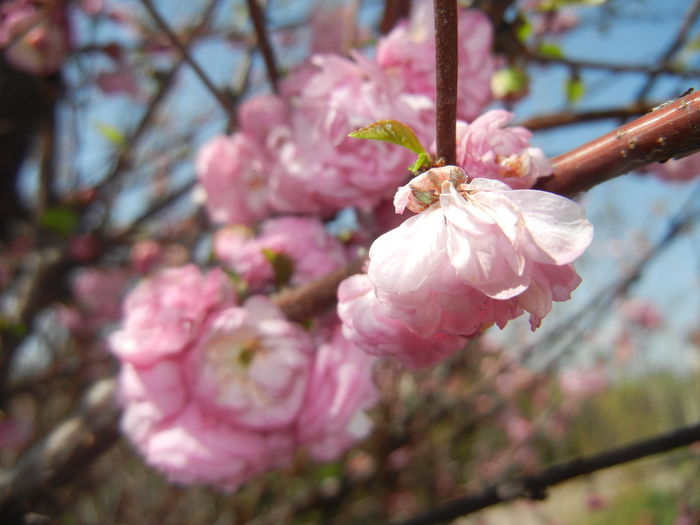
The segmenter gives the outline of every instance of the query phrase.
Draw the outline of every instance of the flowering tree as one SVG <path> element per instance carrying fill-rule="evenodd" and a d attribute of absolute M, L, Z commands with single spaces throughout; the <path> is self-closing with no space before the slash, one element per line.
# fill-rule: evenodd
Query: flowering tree
<path fill-rule="evenodd" d="M 616 352 L 628 351 L 663 322 L 652 305 L 626 297 L 648 263 L 695 222 L 698 208 L 683 207 L 663 235 L 612 285 L 593 297 L 581 314 L 552 325 L 543 338 L 520 341 L 492 335 L 526 318 L 531 332 L 544 330 L 554 303 L 568 302 L 583 281 L 574 265 L 593 241 L 593 226 L 578 195 L 633 169 L 683 184 L 698 175 L 700 95 L 687 92 L 663 103 L 648 96 L 660 77 L 693 78 L 692 61 L 673 63 L 682 49 L 690 53 L 700 1 L 678 18 L 681 27 L 658 66 L 583 61 L 567 57 L 555 40 L 575 29 L 585 11 L 615 20 L 617 2 L 476 2 L 387 0 L 381 5 L 292 3 L 264 8 L 255 1 L 193 3 L 180 12 L 167 2 L 10 0 L 0 3 L 0 134 L 3 314 L 0 318 L 0 448 L 0 509 L 17 524 L 60 515 L 101 522 L 114 506 L 114 520 L 161 518 L 183 493 L 194 500 L 167 520 L 212 522 L 214 517 L 256 523 L 351 521 L 440 523 L 506 500 L 544 498 L 548 487 L 604 468 L 699 441 L 698 423 L 576 458 L 552 453 L 554 441 L 565 439 L 587 399 L 608 388 L 609 374 L 600 364 L 560 367 L 564 354 L 585 346 L 580 320 L 617 305 L 627 324 L 616 336 Z M 587 87 L 586 69 L 638 73 L 644 84 L 633 103 L 611 109 L 573 110 Z M 550 159 L 535 143 L 533 132 L 592 120 L 635 118 L 604 135 Z M 513 124 L 521 104 L 536 96 L 534 82 L 541 66 L 565 68 L 568 109 Z M 143 462 L 176 486 L 206 486 L 205 493 L 163 487 L 163 494 L 150 494 Z M 676 523 L 697 519 L 700 501 L 680 496 Z M 83 516 L 87 501 L 99 506 L 96 519 Z M 106 492 L 80 482 L 91 475 Z M 109 471 L 123 477 L 109 483 Z"/>

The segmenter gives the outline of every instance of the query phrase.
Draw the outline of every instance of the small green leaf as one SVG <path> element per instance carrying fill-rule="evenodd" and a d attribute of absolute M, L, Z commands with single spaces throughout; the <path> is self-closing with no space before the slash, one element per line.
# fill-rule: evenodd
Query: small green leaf
<path fill-rule="evenodd" d="M 0 332 L 10 337 L 14 338 L 18 338 L 22 337 L 27 334 L 27 329 L 26 325 L 20 322 L 16 322 L 9 319 L 5 317 L 0 316 Z"/>
<path fill-rule="evenodd" d="M 126 142 L 126 138 L 122 132 L 114 126 L 101 122 L 97 122 L 96 125 L 98 132 L 104 136 L 107 140 L 115 146 L 120 148 L 124 146 Z"/>
<path fill-rule="evenodd" d="M 268 249 L 263 249 L 262 252 L 268 261 L 272 265 L 276 286 L 281 287 L 287 285 L 294 271 L 294 262 L 290 257 L 283 253 Z"/>
<path fill-rule="evenodd" d="M 40 218 L 39 222 L 44 227 L 63 235 L 67 236 L 74 232 L 79 219 L 77 213 L 72 209 L 65 207 L 55 207 L 51 208 L 48 208 Z"/>
<path fill-rule="evenodd" d="M 536 10 L 542 12 L 547 12 L 556 11 L 566 7 L 575 6 L 599 6 L 607 2 L 609 0 L 546 0 L 541 2 L 537 5 Z"/>
<path fill-rule="evenodd" d="M 518 67 L 507 67 L 494 72 L 491 79 L 491 86 L 492 92 L 495 97 L 500 99 L 512 96 L 517 96 L 523 94 L 528 90 L 529 78 L 526 72 L 522 69 Z"/>
<path fill-rule="evenodd" d="M 412 164 L 408 168 L 412 173 L 417 174 L 421 173 L 426 170 L 430 168 L 431 162 L 430 156 L 425 152 L 421 152 L 418 156 L 417 160 Z"/>
<path fill-rule="evenodd" d="M 582 98 L 585 93 L 585 86 L 581 79 L 576 75 L 575 75 L 568 78 L 565 88 L 566 96 L 569 103 L 573 104 L 577 102 Z"/>
<path fill-rule="evenodd" d="M 538 47 L 537 52 L 541 55 L 545 57 L 559 59 L 564 58 L 564 54 L 559 45 L 555 43 L 551 42 L 542 42 Z"/>
<path fill-rule="evenodd" d="M 422 145 L 412 129 L 407 125 L 401 122 L 394 120 L 380 120 L 358 130 L 351 132 L 349 136 L 355 138 L 367 139 L 388 142 L 402 146 L 417 154 L 428 154 Z"/>
<path fill-rule="evenodd" d="M 525 43 L 531 35 L 533 31 L 533 26 L 529 20 L 525 20 L 518 24 L 516 31 L 516 35 L 518 39 L 521 43 Z"/>

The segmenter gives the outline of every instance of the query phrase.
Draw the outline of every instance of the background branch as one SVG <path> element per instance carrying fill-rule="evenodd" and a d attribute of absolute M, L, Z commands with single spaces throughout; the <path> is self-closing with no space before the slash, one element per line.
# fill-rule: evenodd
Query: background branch
<path fill-rule="evenodd" d="M 396 523 L 395 525 L 432 525 L 449 521 L 458 517 L 478 511 L 497 504 L 518 499 L 526 499 L 541 500 L 547 497 L 547 488 L 563 482 L 604 469 L 649 456 L 665 452 L 700 441 L 700 422 L 682 428 L 589 457 L 576 459 L 551 466 L 532 476 L 525 476 L 492 485 L 476 493 L 443 504 L 417 517 Z"/>

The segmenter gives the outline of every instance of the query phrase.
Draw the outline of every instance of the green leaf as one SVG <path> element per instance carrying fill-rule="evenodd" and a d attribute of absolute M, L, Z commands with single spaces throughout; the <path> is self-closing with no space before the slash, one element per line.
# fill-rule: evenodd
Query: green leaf
<path fill-rule="evenodd" d="M 599 6 L 607 2 L 609 0 L 546 0 L 538 4 L 536 10 L 542 12 L 549 12 L 559 10 L 565 7 L 576 6 Z"/>
<path fill-rule="evenodd" d="M 120 148 L 124 146 L 126 142 L 126 138 L 122 131 L 111 125 L 101 122 L 97 122 L 95 125 L 99 133 L 115 146 Z"/>
<path fill-rule="evenodd" d="M 294 271 L 294 261 L 288 256 L 286 254 L 265 248 L 261 251 L 271 265 L 273 269 L 276 285 L 280 287 L 287 285 Z"/>
<path fill-rule="evenodd" d="M 77 213 L 72 209 L 65 207 L 53 207 L 46 210 L 40 218 L 39 222 L 43 227 L 56 232 L 62 235 L 67 236 L 74 232 L 79 220 Z"/>
<path fill-rule="evenodd" d="M 491 79 L 491 87 L 493 95 L 497 98 L 504 98 L 525 93 L 527 91 L 529 80 L 527 73 L 522 69 L 518 67 L 508 67 L 494 72 Z"/>
<path fill-rule="evenodd" d="M 581 79 L 576 75 L 568 77 L 565 89 L 566 96 L 569 103 L 573 104 L 577 102 L 582 98 L 585 93 L 585 86 Z"/>
<path fill-rule="evenodd" d="M 367 139 L 388 142 L 402 146 L 417 154 L 428 154 L 420 142 L 412 129 L 407 125 L 401 122 L 394 120 L 380 120 L 358 130 L 351 132 L 349 136 L 355 138 Z"/>
<path fill-rule="evenodd" d="M 6 334 L 8 336 L 14 338 L 18 338 L 22 337 L 27 334 L 27 329 L 26 325 L 20 322 L 16 322 L 0 315 L 0 333 Z"/>
<path fill-rule="evenodd" d="M 564 58 L 564 54 L 559 45 L 555 43 L 551 42 L 542 42 L 538 47 L 537 52 L 541 55 L 545 57 L 559 59 Z"/>
<path fill-rule="evenodd" d="M 533 31 L 533 27 L 530 20 L 525 20 L 518 25 L 516 31 L 516 35 L 518 39 L 521 43 L 525 43 L 531 35 Z"/>
<path fill-rule="evenodd" d="M 430 168 L 431 162 L 430 156 L 425 152 L 419 154 L 417 160 L 407 168 L 416 175 Z"/>

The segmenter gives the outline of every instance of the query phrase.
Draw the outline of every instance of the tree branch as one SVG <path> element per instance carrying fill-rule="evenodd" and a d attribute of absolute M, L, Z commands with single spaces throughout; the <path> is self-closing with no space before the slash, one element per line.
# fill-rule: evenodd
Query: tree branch
<path fill-rule="evenodd" d="M 692 93 L 654 110 L 643 116 L 601 137 L 553 159 L 554 174 L 538 182 L 534 188 L 567 196 L 572 196 L 588 190 L 598 184 L 653 162 L 662 162 L 672 158 L 682 158 L 700 149 L 700 93 Z"/>
<path fill-rule="evenodd" d="M 478 511 L 497 504 L 518 499 L 541 500 L 547 498 L 547 489 L 560 483 L 610 467 L 619 465 L 645 457 L 668 451 L 700 441 L 700 422 L 695 424 L 611 450 L 594 456 L 576 459 L 554 465 L 534 475 L 521 477 L 489 486 L 479 492 L 444 503 L 421 515 L 395 524 L 396 525 L 432 525 L 449 521 L 458 517 Z"/>
<path fill-rule="evenodd" d="M 651 104 L 638 103 L 623 107 L 573 113 L 568 111 L 533 117 L 527 119 L 516 123 L 516 125 L 525 127 L 532 131 L 541 130 L 599 120 L 612 119 L 624 119 L 641 115 L 649 111 L 660 104 Z"/>
<path fill-rule="evenodd" d="M 143 5 L 161 30 L 166 34 L 173 44 L 180 52 L 183 59 L 193 70 L 230 118 L 235 116 L 236 109 L 232 103 L 213 83 L 199 65 L 192 57 L 187 46 L 183 43 L 165 20 L 155 8 L 151 0 L 141 0 Z"/>
<path fill-rule="evenodd" d="M 456 157 L 456 115 L 457 93 L 458 63 L 457 45 L 458 41 L 458 25 L 456 0 L 434 0 L 436 63 L 436 143 L 438 159 L 443 158 L 446 164 L 454 164 Z"/>
<path fill-rule="evenodd" d="M 265 14 L 256 0 L 247 0 L 248 9 L 255 29 L 257 41 L 263 56 L 268 78 L 273 91 L 276 93 L 278 92 L 278 74 L 274 52 L 268 36 L 265 20 Z"/>
<path fill-rule="evenodd" d="M 87 392 L 76 414 L 59 425 L 47 436 L 35 445 L 23 456 L 11 470 L 0 472 L 0 515 L 7 516 L 23 512 L 22 503 L 48 491 L 52 486 L 72 477 L 111 446 L 119 437 L 117 425 L 118 409 L 114 401 L 116 386 L 114 379 L 104 379 L 95 383 Z"/>
<path fill-rule="evenodd" d="M 700 0 L 694 0 L 685 17 L 682 25 L 676 37 L 662 57 L 660 61 L 661 67 L 668 67 L 671 60 L 688 38 L 690 31 L 700 12 Z M 636 98 L 639 101 L 644 100 L 654 85 L 660 72 L 656 71 L 650 74 L 645 83 L 639 91 Z"/>

